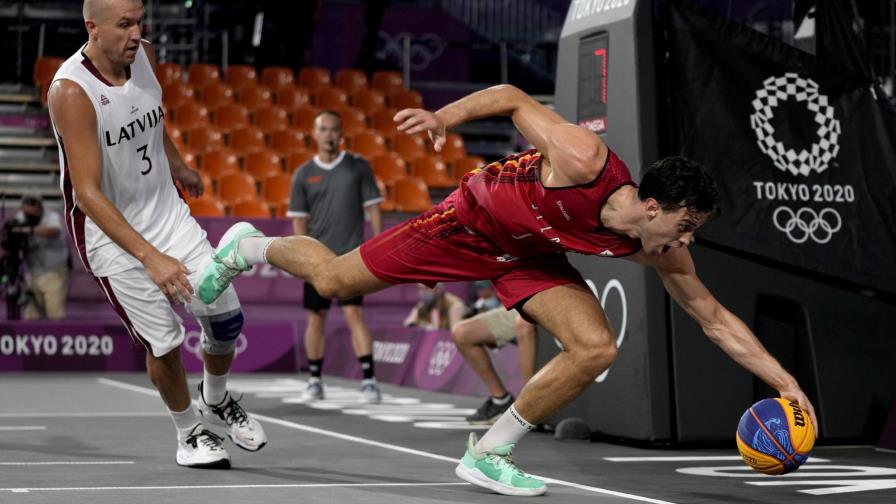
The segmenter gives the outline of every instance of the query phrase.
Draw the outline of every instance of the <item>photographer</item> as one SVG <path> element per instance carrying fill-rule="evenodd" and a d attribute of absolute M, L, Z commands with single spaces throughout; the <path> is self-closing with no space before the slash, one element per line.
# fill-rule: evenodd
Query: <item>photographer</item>
<path fill-rule="evenodd" d="M 27 267 L 26 282 L 28 286 L 28 302 L 23 315 L 26 320 L 46 319 L 57 320 L 65 317 L 65 304 L 69 275 L 69 251 L 63 234 L 61 215 L 57 212 L 45 209 L 40 198 L 26 195 L 22 198 L 20 210 L 13 221 L 6 224 L 10 233 L 23 235 L 28 239 L 24 244 L 23 256 Z M 7 250 L 8 253 L 16 252 Z"/>

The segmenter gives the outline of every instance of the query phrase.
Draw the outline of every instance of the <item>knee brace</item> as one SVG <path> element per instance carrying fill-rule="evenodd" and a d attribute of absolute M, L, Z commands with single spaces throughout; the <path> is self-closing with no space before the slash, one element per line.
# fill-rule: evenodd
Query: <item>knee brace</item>
<path fill-rule="evenodd" d="M 212 355 L 224 355 L 232 353 L 235 348 L 243 326 L 244 318 L 240 308 L 232 311 L 221 314 L 197 317 L 202 329 L 202 346 L 204 351 Z"/>

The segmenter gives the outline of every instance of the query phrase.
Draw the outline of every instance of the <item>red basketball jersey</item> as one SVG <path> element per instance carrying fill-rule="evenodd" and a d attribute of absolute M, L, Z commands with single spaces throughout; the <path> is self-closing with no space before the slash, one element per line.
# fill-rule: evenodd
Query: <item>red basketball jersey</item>
<path fill-rule="evenodd" d="M 455 203 L 459 222 L 488 237 L 508 255 L 508 260 L 538 256 L 560 252 L 576 252 L 584 254 L 617 257 L 633 254 L 642 248 L 640 240 L 615 233 L 603 227 L 600 221 L 600 212 L 607 198 L 623 185 L 635 185 L 626 166 L 613 152 L 609 150 L 605 166 L 595 180 L 585 184 L 559 188 L 547 188 L 542 185 L 539 174 L 542 156 L 537 150 L 532 149 L 508 157 L 466 174 L 462 179 Z"/>

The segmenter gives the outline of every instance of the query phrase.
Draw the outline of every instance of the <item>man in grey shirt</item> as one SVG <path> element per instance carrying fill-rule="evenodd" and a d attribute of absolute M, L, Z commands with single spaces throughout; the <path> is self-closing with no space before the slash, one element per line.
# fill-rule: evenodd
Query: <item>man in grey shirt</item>
<path fill-rule="evenodd" d="M 291 196 L 287 216 L 293 218 L 294 234 L 308 235 L 324 243 L 338 255 L 348 252 L 361 244 L 364 230 L 364 211 L 369 215 L 374 236 L 382 230 L 382 220 L 379 203 L 383 200 L 368 162 L 358 155 L 341 149 L 342 126 L 340 116 L 334 111 L 323 111 L 315 118 L 312 136 L 317 144 L 318 152 L 313 158 L 299 168 L 293 176 Z M 308 312 L 309 319 L 305 334 L 305 347 L 309 362 L 310 380 L 303 396 L 306 401 L 324 399 L 324 392 L 321 380 L 321 371 L 324 354 L 324 333 L 326 317 L 332 300 L 320 296 L 311 283 L 305 282 L 304 287 L 303 306 Z M 381 395 L 374 376 L 371 335 L 362 317 L 362 296 L 339 301 L 351 333 L 353 347 L 364 375 L 361 387 L 362 400 L 366 402 L 380 402 Z"/>
<path fill-rule="evenodd" d="M 58 212 L 44 208 L 41 198 L 26 195 L 22 198 L 20 210 L 15 220 L 24 224 L 18 229 L 28 234 L 28 246 L 24 254 L 25 263 L 27 267 L 26 282 L 28 286 L 28 300 L 23 317 L 28 320 L 42 319 L 57 320 L 64 318 L 69 274 L 69 251 L 63 234 L 62 219 Z"/>

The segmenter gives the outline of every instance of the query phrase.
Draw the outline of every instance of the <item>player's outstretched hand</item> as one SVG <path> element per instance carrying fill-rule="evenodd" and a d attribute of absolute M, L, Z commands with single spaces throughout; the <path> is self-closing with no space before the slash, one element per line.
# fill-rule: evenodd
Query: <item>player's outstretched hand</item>
<path fill-rule="evenodd" d="M 445 142 L 446 129 L 444 123 L 435 113 L 421 109 L 403 109 L 396 114 L 393 119 L 398 124 L 397 129 L 402 132 L 409 134 L 415 134 L 424 131 L 428 133 L 433 144 L 435 152 L 440 152 Z"/>
<path fill-rule="evenodd" d="M 187 192 L 190 196 L 195 198 L 201 196 L 204 190 L 203 184 L 199 173 L 184 165 L 182 165 L 176 169 L 172 169 L 172 173 L 175 179 L 183 190 Z"/>
<path fill-rule="evenodd" d="M 806 395 L 805 395 L 801 389 L 797 388 L 794 390 L 785 390 L 779 391 L 781 398 L 791 401 L 797 402 L 800 408 L 809 413 L 815 435 L 817 437 L 819 436 L 820 429 L 813 406 Z"/>
<path fill-rule="evenodd" d="M 189 271 L 184 264 L 172 257 L 156 251 L 144 260 L 143 264 L 148 276 L 173 303 L 189 302 L 194 292 L 187 276 Z"/>

